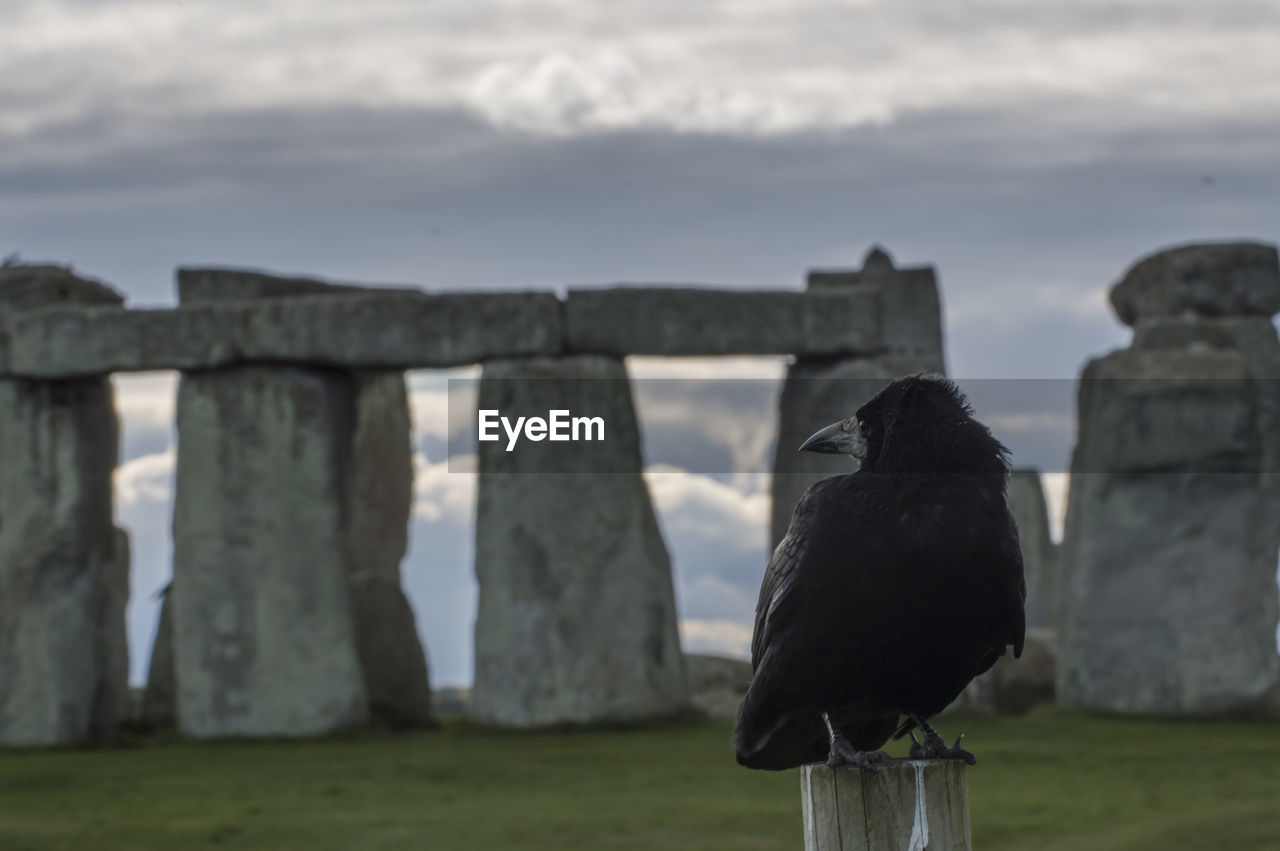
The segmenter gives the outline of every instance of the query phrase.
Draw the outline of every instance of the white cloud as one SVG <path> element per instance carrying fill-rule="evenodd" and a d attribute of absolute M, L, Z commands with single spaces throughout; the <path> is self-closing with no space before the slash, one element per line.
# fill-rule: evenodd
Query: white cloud
<path fill-rule="evenodd" d="M 172 450 L 176 440 L 176 419 L 175 414 L 177 373 L 169 372 L 118 374 L 111 376 L 115 405 L 121 428 L 121 440 L 120 457 L 123 462 Z"/>
<path fill-rule="evenodd" d="M 682 648 L 687 652 L 706 652 L 747 659 L 750 657 L 750 648 L 752 633 L 751 621 L 722 620 L 681 619 L 678 624 Z"/>
<path fill-rule="evenodd" d="M 413 511 L 414 516 L 429 522 L 471 523 L 473 519 L 477 478 L 475 471 L 475 456 L 466 456 L 434 463 L 429 462 L 421 452 L 414 452 L 414 463 L 415 468 Z"/>
<path fill-rule="evenodd" d="M 466 109 L 500 126 L 543 135 L 645 129 L 754 135 L 879 124 L 910 113 L 969 108 L 1034 109 L 1050 125 L 1079 119 L 1064 103 L 1088 104 L 1095 117 L 1124 124 L 1257 114 L 1280 105 L 1280 76 L 1271 35 L 1280 21 L 1276 5 L 1240 0 L 1219 4 L 1126 2 L 1108 4 L 972 2 L 942 9 L 928 2 L 732 2 L 676 5 L 628 0 L 606 5 L 557 1 L 443 0 L 425 5 L 376 0 L 356 5 L 327 0 L 235 0 L 218 4 L 123 0 L 90 4 L 73 0 L 24 0 L 8 11 L 0 41 L 0 91 L 11 95 L 0 119 L 0 135 L 16 136 L 92 111 L 149 116 L 289 108 Z"/>
<path fill-rule="evenodd" d="M 750 135 L 789 132 L 830 123 L 844 127 L 887 123 L 893 116 L 885 102 L 851 95 L 841 104 L 828 103 L 824 97 L 803 98 L 783 89 L 770 91 L 748 84 L 734 85 L 731 80 L 711 82 L 696 78 L 681 85 L 650 68 L 643 68 L 627 51 L 586 51 L 575 55 L 556 52 L 525 62 L 496 62 L 477 73 L 467 91 L 465 104 L 497 126 L 551 135 L 600 130 L 663 129 L 685 132 L 736 132 Z"/>
<path fill-rule="evenodd" d="M 425 437 L 440 441 L 447 441 L 451 432 L 455 434 L 466 425 L 476 408 L 476 396 L 481 369 L 477 366 L 444 370 L 418 370 L 407 373 L 407 386 L 416 444 Z"/>
<path fill-rule="evenodd" d="M 761 476 L 746 480 L 753 490 L 745 491 L 736 486 L 667 466 L 654 466 L 645 470 L 644 476 L 665 532 L 669 538 L 678 540 L 694 538 L 726 546 L 735 553 L 743 549 L 750 551 L 763 544 L 767 534 L 770 499 L 766 483 L 761 487 Z"/>
<path fill-rule="evenodd" d="M 163 452 L 139 457 L 125 462 L 116 468 L 114 475 L 115 498 L 117 507 L 123 510 L 132 510 L 146 503 L 160 503 L 172 498 L 173 481 L 176 467 L 176 450 L 171 447 Z"/>

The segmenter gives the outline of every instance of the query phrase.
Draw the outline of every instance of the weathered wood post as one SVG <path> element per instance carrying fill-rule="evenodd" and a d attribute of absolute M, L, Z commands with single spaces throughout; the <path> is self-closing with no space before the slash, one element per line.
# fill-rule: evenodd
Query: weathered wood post
<path fill-rule="evenodd" d="M 805 851 L 884 851 L 895 848 L 907 851 L 970 851 L 971 845 L 966 765 L 957 761 L 925 760 L 895 760 L 873 773 L 851 767 L 832 769 L 823 764 L 807 765 L 800 769 Z"/>

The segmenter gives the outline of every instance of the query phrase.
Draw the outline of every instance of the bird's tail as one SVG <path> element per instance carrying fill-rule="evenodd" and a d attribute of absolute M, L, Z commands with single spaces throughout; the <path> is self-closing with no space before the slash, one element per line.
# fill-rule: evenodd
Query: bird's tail
<path fill-rule="evenodd" d="M 790 714 L 773 711 L 749 692 L 739 710 L 734 730 L 733 741 L 738 763 L 748 768 L 770 770 L 784 770 L 808 763 L 824 761 L 827 755 L 826 736 L 819 713 Z"/>

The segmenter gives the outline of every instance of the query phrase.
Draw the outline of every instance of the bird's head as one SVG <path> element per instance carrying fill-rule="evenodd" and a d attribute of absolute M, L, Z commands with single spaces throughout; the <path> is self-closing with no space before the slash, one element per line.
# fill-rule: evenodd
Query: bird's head
<path fill-rule="evenodd" d="M 892 381 L 852 416 L 821 429 L 801 444 L 800 451 L 848 455 L 858 460 L 863 470 L 898 473 L 914 472 L 923 473 L 956 472 L 1006 475 L 1008 450 L 974 416 L 964 396 L 952 382 L 937 375 L 918 375 Z"/>

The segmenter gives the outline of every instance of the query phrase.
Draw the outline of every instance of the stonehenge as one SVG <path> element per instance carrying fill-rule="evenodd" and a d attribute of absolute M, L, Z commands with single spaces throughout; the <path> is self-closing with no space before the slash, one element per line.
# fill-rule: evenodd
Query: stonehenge
<path fill-rule="evenodd" d="M 548 694 L 477 687 L 476 718 L 514 725 L 635 718 L 675 711 L 688 704 L 669 563 L 640 470 L 639 437 L 622 359 L 627 354 L 796 354 L 806 357 L 868 357 L 883 347 L 879 293 L 868 287 L 815 292 L 616 287 L 568 292 L 427 293 L 403 288 L 374 289 L 228 269 L 179 269 L 177 308 L 126 309 L 116 292 L 57 267 L 6 267 L 0 292 L 0 387 L 13 396 L 2 429 L 73 457 L 22 457 L 0 502 L 0 650 L 3 655 L 0 742 L 65 745 L 105 735 L 122 713 L 125 682 L 123 610 L 128 590 L 126 545 L 109 523 L 116 434 L 107 375 L 119 371 L 180 370 L 178 471 L 174 513 L 174 580 L 165 594 L 142 711 L 147 722 L 199 737 L 317 734 L 361 724 L 372 716 L 398 727 L 432 722 L 426 659 L 399 577 L 410 504 L 412 465 L 403 370 L 485 363 L 485 388 L 499 387 L 503 370 L 545 368 L 606 409 L 621 430 L 578 472 L 536 479 L 504 468 L 509 459 L 491 454 L 483 463 L 488 479 L 510 483 L 510 495 L 484 484 L 477 527 L 486 530 L 476 566 L 483 585 L 478 647 L 482 661 L 501 656 L 498 637 L 554 622 L 545 642 L 505 648 L 508 659 L 532 663 L 539 647 L 554 656 Z M 542 536 L 531 572 L 503 576 L 503 548 L 530 532 L 518 515 L 545 511 L 556 500 L 576 509 L 581 522 L 561 536 Z M 550 576 L 570 595 L 504 611 L 504 583 L 540 583 Z M 49 486 L 69 502 L 66 517 L 26 498 L 37 461 L 48 476 L 70 477 Z M 22 531 L 4 499 L 21 499 L 34 518 Z M 574 610 L 584 595 L 601 597 L 593 621 Z M 37 531 L 58 545 L 47 559 L 29 545 Z M 46 584 L 73 580 L 78 596 L 48 595 Z M 480 663 L 476 682 L 489 684 L 500 667 Z M 569 692 L 589 682 L 595 690 L 576 698 Z M 660 321 L 636 324 L 637 310 Z"/>
<path fill-rule="evenodd" d="M 133 309 L 111 288 L 51 265 L 0 268 L 0 746 L 74 745 L 108 740 L 126 713 L 129 541 L 114 525 L 111 486 L 119 433 L 108 375 L 119 371 L 180 370 L 173 580 L 165 595 L 142 710 L 144 721 L 195 737 L 318 735 L 368 723 L 415 728 L 434 724 L 427 656 L 400 578 L 412 503 L 412 448 L 404 371 L 480 364 L 479 409 L 539 417 L 557 409 L 605 418 L 607 439 L 594 442 L 478 442 L 474 722 L 509 727 L 627 721 L 675 713 L 691 702 L 668 554 L 644 479 L 640 435 L 625 363 L 627 355 L 786 355 L 794 357 L 780 394 L 770 534 L 780 539 L 799 494 L 817 478 L 850 471 L 850 462 L 794 452 L 813 430 L 846 416 L 895 375 L 944 369 L 939 295 L 932 267 L 897 268 L 885 250 L 874 247 L 857 270 L 812 270 L 804 290 L 732 290 L 628 286 L 548 292 L 431 293 L 405 288 L 372 288 L 228 269 L 181 268 L 176 308 Z M 1016 470 L 1009 485 L 1027 567 L 1030 664 L 1002 662 L 982 684 L 987 703 L 1021 712 L 1056 688 L 1060 701 L 1090 710 L 1195 714 L 1275 709 L 1280 692 L 1275 574 L 1280 524 L 1280 347 L 1270 317 L 1280 306 L 1275 248 L 1244 243 L 1178 247 L 1140 260 L 1111 291 L 1116 314 L 1134 330 L 1132 345 L 1087 363 L 1078 388 L 1078 426 L 1064 543 L 1053 545 L 1039 475 Z"/>
<path fill-rule="evenodd" d="M 1071 706 L 1115 712 L 1191 715 L 1273 710 L 1280 681 L 1280 657 L 1276 653 L 1277 595 L 1276 575 L 1280 528 L 1276 490 L 1280 434 L 1277 430 L 1280 348 L 1270 317 L 1280 306 L 1280 272 L 1274 247 L 1246 243 L 1184 246 L 1147 257 L 1131 268 L 1110 293 L 1117 315 L 1136 330 L 1132 346 L 1087 362 L 1078 386 L 1078 426 L 1062 553 L 1062 619 L 1057 684 L 1059 700 Z"/>

